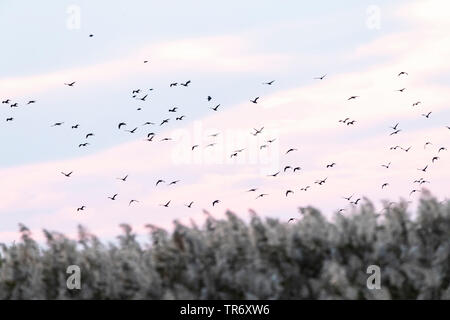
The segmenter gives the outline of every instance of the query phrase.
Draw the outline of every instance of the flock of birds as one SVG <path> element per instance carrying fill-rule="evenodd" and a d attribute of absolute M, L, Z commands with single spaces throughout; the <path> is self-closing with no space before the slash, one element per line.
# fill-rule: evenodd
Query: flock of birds
<path fill-rule="evenodd" d="M 153 88 L 147 89 L 146 90 L 138 88 L 131 91 L 131 98 L 145 102 Z M 439 160 L 441 152 L 447 151 L 446 147 L 439 147 L 437 155 L 433 156 L 430 163 L 421 168 L 416 169 L 425 174 L 432 164 Z M 119 122 L 117 126 L 116 130 L 124 131 L 130 134 L 134 134 L 141 128 L 136 126 L 129 128 L 127 122 Z M 166 117 L 157 122 L 144 122 L 141 127 L 156 126 L 162 127 L 172 121 L 173 117 Z M 183 121 L 187 116 L 179 114 L 178 106 L 168 109 L 169 114 L 173 114 L 175 121 Z M 89 140 L 96 133 L 90 132 L 84 135 L 85 141 L 79 143 L 78 147 L 83 148 L 90 145 Z M 260 193 L 258 188 L 254 187 L 245 191 L 249 193 L 255 193 L 255 199 L 266 197 L 268 193 Z M 172 185 L 176 185 L 181 180 L 167 181 L 163 179 L 157 179 L 154 186 L 157 187 L 161 184 Z M 358 121 L 349 117 L 337 121 L 346 126 L 354 126 Z M 357 206 L 361 198 L 357 198 L 353 200 L 354 194 L 342 197 L 351 205 Z M 179 86 L 188 87 L 192 83 L 190 79 L 184 82 L 173 82 L 168 85 L 171 88 Z M 398 122 L 389 129 L 393 130 L 388 134 L 391 136 L 399 134 L 402 130 Z M 20 106 L 18 102 L 14 102 L 10 99 L 3 99 L 2 104 L 7 105 L 11 108 L 17 108 Z M 282 169 L 283 173 L 290 170 L 294 173 L 303 169 L 298 166 L 293 167 L 288 165 Z M 148 132 L 145 137 L 145 141 L 150 142 L 154 141 L 156 134 L 155 132 Z M 390 148 L 390 150 L 402 150 L 408 153 L 411 149 L 411 145 L 405 148 L 401 146 L 397 145 Z M 254 129 L 249 133 L 255 137 L 263 133 L 264 127 Z M 412 183 L 419 186 L 431 182 L 421 177 Z M 328 180 L 328 176 L 314 181 L 317 186 L 323 186 Z M 265 144 L 261 145 L 260 149 L 268 148 L 276 139 L 268 139 Z M 230 156 L 231 158 L 236 157 L 246 149 L 244 148 L 233 151 Z M 220 103 L 211 103 L 214 105 L 209 108 L 214 112 L 219 112 Z M 110 196 L 105 196 L 111 201 L 117 201 L 120 195 L 116 193 Z M 74 173 L 73 171 L 68 172 L 60 171 L 65 178 L 71 178 Z M 284 196 L 287 197 L 295 193 L 295 190 L 288 189 L 284 191 Z M 127 201 L 129 206 L 140 203 L 138 199 L 131 199 Z M 64 83 L 65 86 L 73 88 L 76 87 L 77 81 Z M 115 179 L 124 183 L 128 180 L 129 174 Z M 160 206 L 167 208 L 171 205 L 171 200 L 161 202 Z M 251 103 L 256 104 L 260 101 L 260 96 L 248 99 Z M 87 209 L 87 205 L 83 204 L 76 208 L 77 212 L 83 211 Z M 64 122 L 55 122 L 50 127 L 60 127 L 66 124 Z M 332 169 L 337 165 L 334 161 L 326 165 L 326 169 Z M 76 123 L 70 125 L 71 130 L 76 130 L 80 128 L 80 124 Z M 298 148 L 289 148 L 285 153 L 285 155 L 298 151 Z M 300 191 L 306 192 L 312 187 L 310 184 L 300 188 Z M 261 83 L 266 86 L 274 86 L 275 80 Z M 220 203 L 221 199 L 215 199 L 210 203 L 214 207 Z M 430 110 L 429 112 L 421 114 L 424 118 L 429 119 L 432 113 Z M 421 190 L 414 187 L 410 193 L 410 195 L 421 192 Z M 315 80 L 324 81 L 327 74 L 314 78 Z M 360 96 L 354 95 L 346 99 L 349 101 L 358 99 Z M 281 171 L 271 174 L 267 177 L 277 178 Z M 396 76 L 401 77 L 408 76 L 408 72 L 401 72 Z M 383 190 L 389 186 L 389 182 L 385 182 L 380 186 Z M 201 146 L 196 144 L 191 147 L 192 153 Z M 380 166 L 386 169 L 390 169 L 391 162 Z M 210 103 L 215 99 L 208 95 L 205 100 Z M 26 105 L 35 104 L 37 100 L 30 100 L 25 103 Z M 217 143 L 213 142 L 206 145 L 206 148 L 214 147 Z M 188 208 L 192 208 L 194 201 L 184 204 Z M 421 101 L 417 101 L 412 104 L 413 108 L 419 106 Z M 8 117 L 5 122 L 10 122 L 14 121 L 14 117 Z M 162 137 L 160 141 L 168 141 L 172 138 Z M 209 136 L 215 138 L 221 133 L 216 133 Z M 396 91 L 403 93 L 407 88 L 403 88 Z M 347 209 L 341 208 L 337 213 L 341 213 Z M 431 142 L 427 142 L 424 147 L 431 145 Z M 294 218 L 290 218 L 289 222 L 297 220 Z M 144 63 L 150 62 L 145 59 Z M 445 127 L 450 130 L 450 126 Z M 93 37 L 92 33 L 89 37 Z"/>

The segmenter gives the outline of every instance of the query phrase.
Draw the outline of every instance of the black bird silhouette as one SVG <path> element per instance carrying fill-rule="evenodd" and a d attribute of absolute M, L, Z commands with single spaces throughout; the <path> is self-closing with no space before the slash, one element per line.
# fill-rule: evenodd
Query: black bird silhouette
<path fill-rule="evenodd" d="M 116 198 L 118 195 L 119 194 L 115 194 L 111 197 L 107 197 L 111 200 L 116 200 Z"/>
<path fill-rule="evenodd" d="M 391 134 L 390 132 L 390 136 L 397 134 L 401 131 L 400 129 L 395 131 L 394 130 Z"/>
<path fill-rule="evenodd" d="M 207 96 L 207 101 L 211 101 L 212 99 L 212 97 L 211 96 Z"/>
<path fill-rule="evenodd" d="M 275 177 L 281 172 L 278 172 L 270 175 L 267 176 Z"/>
<path fill-rule="evenodd" d="M 426 171 L 428 167 L 428 165 L 427 165 L 422 169 L 416 169 L 424 172 L 426 172 Z"/>
<path fill-rule="evenodd" d="M 432 112 L 428 112 L 427 114 L 423 114 L 421 115 L 427 118 L 429 118 L 429 116 L 430 116 Z"/>
<path fill-rule="evenodd" d="M 178 83 L 171 83 L 170 86 L 171 87 L 177 86 Z"/>
<path fill-rule="evenodd" d="M 411 146 L 407 148 L 408 149 L 400 148 L 406 152 L 408 152 L 411 148 Z"/>
<path fill-rule="evenodd" d="M 254 133 L 250 133 L 253 134 L 255 136 L 261 133 L 262 133 L 262 132 L 264 128 L 265 127 L 261 127 L 261 129 L 257 130 L 259 129 L 253 128 L 255 131 Z"/>
<path fill-rule="evenodd" d="M 428 145 L 432 145 L 432 143 L 430 142 L 426 142 L 424 145 L 424 148 L 425 150 Z"/>
<path fill-rule="evenodd" d="M 412 104 L 413 107 L 418 105 L 421 104 L 421 101 L 418 101 Z"/>
<path fill-rule="evenodd" d="M 12 121 L 15 119 L 11 117 L 7 118 L 6 117 L 6 122 L 11 121 Z"/>
<path fill-rule="evenodd" d="M 344 197 L 342 198 L 348 201 L 352 200 L 350 199 L 355 195 L 352 195 L 348 197 Z"/>
<path fill-rule="evenodd" d="M 171 201 L 170 199 L 166 204 L 160 204 L 160 206 L 168 207 Z"/>
<path fill-rule="evenodd" d="M 307 186 L 300 189 L 302 191 L 307 191 L 310 187 L 311 186 Z"/>
<path fill-rule="evenodd" d="M 293 172 L 296 172 L 297 170 L 301 170 L 301 167 L 295 167 L 294 169 L 293 167 Z"/>
<path fill-rule="evenodd" d="M 121 129 L 122 126 L 126 126 L 126 123 L 122 122 L 118 124 L 118 129 Z"/>
<path fill-rule="evenodd" d="M 405 88 L 403 88 L 401 89 L 395 91 L 403 92 L 407 89 Z"/>
<path fill-rule="evenodd" d="M 130 199 L 129 206 L 133 203 L 139 203 L 139 201 L 134 199 L 132 199 L 131 201 Z"/>
<path fill-rule="evenodd" d="M 321 185 L 322 185 L 326 182 L 327 178 L 326 178 L 322 180 L 318 180 L 314 183 Z"/>
<path fill-rule="evenodd" d="M 130 133 L 135 133 L 138 128 L 139 127 L 136 127 L 132 130 L 125 130 Z"/>
<path fill-rule="evenodd" d="M 117 178 L 118 180 L 122 180 L 124 182 L 127 180 L 128 176 L 127 174 L 125 177 L 121 178 Z"/>
<path fill-rule="evenodd" d="M 441 147 L 438 151 L 438 153 L 442 151 L 446 151 L 447 149 L 445 147 Z"/>
<path fill-rule="evenodd" d="M 396 130 L 397 130 L 399 123 L 396 123 L 396 125 L 392 127 L 390 127 L 391 129 Z"/>
<path fill-rule="evenodd" d="M 290 148 L 290 150 L 289 148 L 285 154 L 287 154 L 294 151 L 296 151 L 298 150 L 294 148 Z"/>
<path fill-rule="evenodd" d="M 382 190 L 385 186 L 386 188 L 389 184 L 390 183 L 385 183 L 383 184 L 382 185 Z"/>
<path fill-rule="evenodd" d="M 292 167 L 290 166 L 285 166 L 283 172 L 286 172 L 287 169 L 292 169 Z"/>
<path fill-rule="evenodd" d="M 360 96 L 352 96 L 347 99 L 348 100 L 350 100 L 358 98 Z"/>
<path fill-rule="evenodd" d="M 285 193 L 286 198 L 289 194 L 290 193 L 294 194 L 292 193 L 295 193 L 291 190 L 287 190 Z"/>
<path fill-rule="evenodd" d="M 216 204 L 217 204 L 221 201 L 218 200 L 214 200 L 212 203 L 213 208 L 215 205 Z"/>
<path fill-rule="evenodd" d="M 409 195 L 411 196 L 412 194 L 416 192 L 420 192 L 420 190 L 415 189 L 411 191 Z"/>
<path fill-rule="evenodd" d="M 17 102 L 15 103 L 10 105 L 11 108 L 17 108 L 18 107 L 18 103 Z"/>
<path fill-rule="evenodd" d="M 267 140 L 268 143 L 272 143 L 277 139 L 275 138 L 273 139 Z"/>
<path fill-rule="evenodd" d="M 140 100 L 145 101 L 145 99 L 146 99 L 148 95 L 146 95 L 141 98 L 140 99 Z"/>
<path fill-rule="evenodd" d="M 144 123 L 143 126 L 148 125 L 154 125 L 155 123 L 147 121 L 147 122 Z"/>
<path fill-rule="evenodd" d="M 2 101 L 2 104 L 9 104 L 10 103 L 10 99 L 9 99 Z"/>
<path fill-rule="evenodd" d="M 164 183 L 165 181 L 161 179 L 160 179 L 156 182 L 156 186 L 160 183 Z"/>
<path fill-rule="evenodd" d="M 86 135 L 86 139 L 90 137 L 90 136 L 94 136 L 94 133 L 89 133 Z"/>
<path fill-rule="evenodd" d="M 79 144 L 79 147 L 85 147 L 90 144 L 86 142 L 87 143 L 83 143 Z"/>
<path fill-rule="evenodd" d="M 161 127 L 162 125 L 169 122 L 170 118 L 166 119 L 164 119 L 160 124 Z"/>
<path fill-rule="evenodd" d="M 250 100 L 252 103 L 256 104 L 259 98 L 260 97 L 256 97 L 254 100 Z"/>
<path fill-rule="evenodd" d="M 257 191 L 257 188 L 252 188 L 246 191 L 247 192 L 253 192 Z"/>
<path fill-rule="evenodd" d="M 295 221 L 297 219 L 293 218 L 290 218 L 288 221 L 289 224 L 291 221 Z"/>
<path fill-rule="evenodd" d="M 132 94 L 139 94 L 141 90 L 142 89 L 136 89 L 132 91 Z"/>
<path fill-rule="evenodd" d="M 393 146 L 395 147 L 390 147 L 390 150 L 394 150 L 399 149 L 397 148 L 404 149 L 399 146 Z"/>
<path fill-rule="evenodd" d="M 193 150 L 198 147 L 200 146 L 198 145 L 193 145 L 191 148 L 191 150 Z"/>
<path fill-rule="evenodd" d="M 186 116 L 184 115 L 183 115 L 179 117 L 176 117 L 176 120 L 181 120 L 179 121 L 184 120 L 182 119 Z"/>
<path fill-rule="evenodd" d="M 221 105 L 219 104 L 214 107 L 209 108 L 213 110 L 215 111 L 218 111 L 219 106 Z"/>
<path fill-rule="evenodd" d="M 56 123 L 55 123 L 51 126 L 53 127 L 57 126 L 61 126 L 61 125 L 65 123 L 63 122 L 58 122 Z"/>
<path fill-rule="evenodd" d="M 432 163 L 433 163 L 438 160 L 439 160 L 439 157 L 436 156 L 432 158 Z"/>
<path fill-rule="evenodd" d="M 93 37 L 94 35 L 93 34 L 89 34 L 89 37 Z"/>
<path fill-rule="evenodd" d="M 75 124 L 77 125 L 74 125 L 70 128 L 74 129 L 78 129 L 79 128 L 79 124 Z"/>
<path fill-rule="evenodd" d="M 64 84 L 71 87 L 77 82 L 72 82 L 70 83 L 66 83 Z"/>
<path fill-rule="evenodd" d="M 263 194 L 259 194 L 255 199 L 261 198 L 268 195 L 268 194 L 261 193 Z"/>
<path fill-rule="evenodd" d="M 320 77 L 316 77 L 313 79 L 322 80 L 326 77 L 326 74 Z"/>
<path fill-rule="evenodd" d="M 77 207 L 77 212 L 82 211 L 86 208 L 85 207 L 84 205 L 82 206 L 78 208 Z"/>
<path fill-rule="evenodd" d="M 189 79 L 187 82 L 183 83 L 181 83 L 182 86 L 187 87 L 191 82 Z"/>
<path fill-rule="evenodd" d="M 32 100 L 28 101 L 27 105 L 36 103 L 36 101 L 35 100 Z"/>
<path fill-rule="evenodd" d="M 261 151 L 263 148 L 267 148 L 269 146 L 265 145 L 261 145 L 260 148 Z"/>
<path fill-rule="evenodd" d="M 177 107 L 172 107 L 174 108 L 167 110 L 170 112 L 177 112 L 175 111 L 179 108 Z"/>
<path fill-rule="evenodd" d="M 194 202 L 192 201 L 187 205 L 185 205 L 186 207 L 191 208 L 191 207 Z"/>
<path fill-rule="evenodd" d="M 350 121 L 350 118 L 346 118 L 343 120 L 339 120 L 339 122 L 346 123 L 349 119 Z"/>
<path fill-rule="evenodd" d="M 382 165 L 380 166 L 387 168 L 385 169 L 389 169 L 389 168 L 391 164 L 391 162 L 390 162 L 386 165 Z"/>
<path fill-rule="evenodd" d="M 145 138 L 146 141 L 151 142 L 153 141 L 154 135 L 152 135 L 152 136 L 147 138 L 146 140 Z"/>
<path fill-rule="evenodd" d="M 262 84 L 268 85 L 272 85 L 275 81 L 276 80 L 272 80 L 272 81 L 264 83 Z"/>
<path fill-rule="evenodd" d="M 174 185 L 180 181 L 181 180 L 176 180 L 171 182 L 170 181 L 169 186 L 171 185 Z"/>
<path fill-rule="evenodd" d="M 72 170 L 71 172 L 67 173 L 67 174 L 63 172 L 60 173 L 67 177 L 70 177 L 73 172 Z"/>
<path fill-rule="evenodd" d="M 235 152 L 231 154 L 230 157 L 230 158 L 235 157 L 237 157 L 237 154 L 239 153 Z"/>
<path fill-rule="evenodd" d="M 355 205 L 359 204 L 358 203 L 361 199 L 362 198 L 358 198 L 357 200 L 353 202 L 351 200 L 350 203 L 354 205 Z"/>
<path fill-rule="evenodd" d="M 399 73 L 398 76 L 404 75 L 408 75 L 408 73 L 407 72 L 403 72 L 403 71 Z"/>
<path fill-rule="evenodd" d="M 333 163 L 326 165 L 326 168 L 332 168 L 337 164 L 333 162 Z"/>
<path fill-rule="evenodd" d="M 353 124 L 357 121 L 356 120 L 352 120 L 352 121 L 347 122 L 347 126 L 350 125 L 355 125 Z"/>

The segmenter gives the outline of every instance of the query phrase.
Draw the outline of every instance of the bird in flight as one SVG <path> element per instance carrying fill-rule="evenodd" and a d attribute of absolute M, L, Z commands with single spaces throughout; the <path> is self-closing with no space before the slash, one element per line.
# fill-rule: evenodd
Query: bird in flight
<path fill-rule="evenodd" d="M 207 96 L 207 101 L 211 101 L 212 99 L 212 97 L 211 96 Z"/>
<path fill-rule="evenodd" d="M 253 192 L 257 191 L 257 188 L 252 188 L 246 191 L 247 192 Z"/>
<path fill-rule="evenodd" d="M 156 182 L 156 185 L 157 187 L 159 183 L 164 183 L 165 181 L 161 179 L 160 179 Z"/>
<path fill-rule="evenodd" d="M 438 151 L 438 153 L 442 151 L 446 151 L 447 149 L 445 147 L 441 147 Z"/>
<path fill-rule="evenodd" d="M 67 173 L 62 172 L 60 173 L 67 177 L 70 177 L 73 172 L 72 170 L 71 172 Z"/>
<path fill-rule="evenodd" d="M 256 97 L 254 100 L 250 100 L 252 103 L 256 104 L 259 98 L 260 97 Z"/>
<path fill-rule="evenodd" d="M 403 92 L 407 89 L 405 88 L 403 88 L 401 89 L 395 91 Z"/>
<path fill-rule="evenodd" d="M 217 200 L 214 200 L 212 203 L 212 205 L 213 207 L 221 201 Z"/>
<path fill-rule="evenodd" d="M 323 80 L 326 76 L 326 74 L 320 77 L 316 77 L 313 79 L 319 80 Z"/>
<path fill-rule="evenodd" d="M 127 174 L 125 177 L 121 178 L 117 178 L 118 180 L 122 180 L 124 182 L 127 180 L 128 176 Z"/>
<path fill-rule="evenodd" d="M 174 185 L 180 181 L 181 180 L 176 180 L 171 182 L 170 181 L 169 186 L 171 185 Z"/>
<path fill-rule="evenodd" d="M 9 104 L 10 103 L 10 99 L 9 99 L 2 101 L 2 104 Z"/>
<path fill-rule="evenodd" d="M 174 82 L 176 83 L 171 83 L 170 86 L 171 87 L 177 86 L 178 83 Z"/>
<path fill-rule="evenodd" d="M 86 135 L 86 139 L 92 136 L 94 136 L 94 133 L 89 133 Z"/>
<path fill-rule="evenodd" d="M 314 182 L 317 184 L 322 185 L 326 182 L 327 178 L 326 178 L 322 180 L 318 180 Z"/>
<path fill-rule="evenodd" d="M 344 197 L 342 198 L 348 201 L 352 200 L 350 199 L 355 195 L 352 195 L 348 197 Z"/>
<path fill-rule="evenodd" d="M 35 100 L 32 100 L 28 101 L 27 105 L 36 103 L 36 101 Z"/>
<path fill-rule="evenodd" d="M 57 122 L 53 124 L 52 127 L 58 126 L 62 126 L 60 125 L 64 124 L 64 122 Z"/>
<path fill-rule="evenodd" d="M 188 82 L 182 83 L 181 84 L 182 86 L 187 87 L 191 82 L 191 80 L 186 81 Z"/>
<path fill-rule="evenodd" d="M 424 146 L 424 148 L 425 150 L 428 145 L 432 145 L 432 143 L 430 142 L 426 142 Z"/>
<path fill-rule="evenodd" d="M 17 108 L 18 107 L 18 103 L 17 102 L 15 103 L 10 105 L 11 108 Z"/>
<path fill-rule="evenodd" d="M 219 103 L 218 105 L 217 105 L 214 107 L 210 107 L 210 109 L 212 109 L 214 111 L 218 111 L 218 109 L 220 105 Z"/>
<path fill-rule="evenodd" d="M 382 165 L 380 166 L 387 168 L 385 169 L 389 169 L 389 168 L 391 164 L 391 162 L 390 162 L 386 165 Z"/>
<path fill-rule="evenodd" d="M 285 193 L 286 198 L 291 192 L 292 194 L 295 193 L 291 190 L 287 190 Z"/>
<path fill-rule="evenodd" d="M 143 126 L 148 125 L 154 125 L 155 123 L 147 121 L 147 122 L 144 123 Z"/>
<path fill-rule="evenodd" d="M 111 200 L 116 200 L 116 198 L 118 194 L 115 194 L 111 197 L 107 197 Z"/>
<path fill-rule="evenodd" d="M 90 144 L 86 142 L 87 143 L 83 143 L 79 144 L 79 147 L 85 147 Z"/>
<path fill-rule="evenodd" d="M 140 201 L 136 200 L 133 199 L 129 201 L 129 206 L 133 203 L 137 203 Z"/>
<path fill-rule="evenodd" d="M 135 131 L 139 128 L 136 127 L 132 130 L 125 130 L 130 133 L 135 133 Z"/>
<path fill-rule="evenodd" d="M 390 136 L 397 134 L 401 131 L 401 129 L 397 129 L 399 130 L 396 130 L 391 133 L 390 132 Z"/>
<path fill-rule="evenodd" d="M 263 132 L 261 131 L 265 128 L 264 127 L 260 127 L 262 128 L 258 130 L 259 129 L 253 128 L 255 131 L 256 132 L 252 133 L 255 137 L 257 135 L 261 133 Z"/>
<path fill-rule="evenodd" d="M 279 172 L 275 173 L 267 176 L 271 177 L 275 177 L 281 172 Z"/>
<path fill-rule="evenodd" d="M 398 76 L 404 75 L 408 75 L 408 73 L 407 72 L 403 72 L 403 71 L 399 73 Z"/>
<path fill-rule="evenodd" d="M 185 204 L 186 207 L 191 208 L 191 207 L 194 202 L 192 201 L 187 205 Z"/>
<path fill-rule="evenodd" d="M 267 194 L 261 193 L 263 194 L 259 194 L 255 199 L 262 198 L 265 196 L 269 195 Z"/>
<path fill-rule="evenodd" d="M 339 122 L 346 123 L 349 119 L 350 121 L 350 118 L 346 118 L 343 120 L 339 120 Z"/>
<path fill-rule="evenodd" d="M 436 156 L 432 158 L 432 163 L 433 163 L 438 160 L 439 160 L 439 157 Z"/>
<path fill-rule="evenodd" d="M 84 205 L 82 206 L 78 208 L 77 207 L 77 212 L 82 211 L 84 211 L 85 207 Z"/>
<path fill-rule="evenodd" d="M 352 96 L 347 99 L 348 100 L 352 100 L 360 97 L 358 96 Z"/>
<path fill-rule="evenodd" d="M 294 151 L 296 151 L 298 150 L 294 148 L 290 148 L 290 150 L 289 148 L 285 154 L 287 154 Z"/>
<path fill-rule="evenodd" d="M 140 99 L 141 101 L 145 101 L 145 99 L 146 99 L 148 95 L 146 95 L 141 98 Z"/>
<path fill-rule="evenodd" d="M 399 123 L 396 123 L 396 125 L 392 127 L 389 127 L 394 130 L 395 130 L 399 129 L 398 128 Z"/>
<path fill-rule="evenodd" d="M 118 124 L 118 129 L 120 130 L 122 126 L 126 126 L 126 123 L 122 122 Z"/>
<path fill-rule="evenodd" d="M 12 121 L 15 119 L 11 117 L 8 118 L 6 118 L 6 122 Z"/>
<path fill-rule="evenodd" d="M 166 119 L 164 119 L 160 124 L 161 127 L 162 125 L 169 122 L 170 118 Z"/>
<path fill-rule="evenodd" d="M 428 112 L 427 114 L 422 114 L 422 116 L 426 117 L 424 118 L 429 118 L 429 116 L 430 116 L 432 112 Z"/>
<path fill-rule="evenodd" d="M 420 102 L 422 101 L 418 101 L 412 104 L 413 108 L 415 106 L 417 106 L 422 103 Z"/>
<path fill-rule="evenodd" d="M 416 192 L 420 192 L 420 190 L 415 189 L 411 191 L 409 195 L 411 196 L 412 194 Z"/>
<path fill-rule="evenodd" d="M 171 201 L 170 199 L 168 202 L 164 204 L 160 204 L 160 206 L 168 207 Z"/>
<path fill-rule="evenodd" d="M 71 87 L 77 82 L 72 82 L 70 83 L 66 83 L 64 84 Z"/>
<path fill-rule="evenodd" d="M 184 120 L 182 119 L 186 116 L 184 115 L 183 115 L 179 117 L 176 117 L 176 120 L 181 120 L 179 121 Z"/>
<path fill-rule="evenodd" d="M 272 81 L 264 83 L 262 84 L 268 85 L 272 85 L 275 81 L 276 80 L 272 80 Z"/>
<path fill-rule="evenodd" d="M 416 169 L 424 172 L 426 172 L 426 171 L 428 167 L 428 165 L 425 166 L 425 167 L 421 169 Z"/>
<path fill-rule="evenodd" d="M 354 205 L 355 205 L 359 204 L 358 203 L 361 199 L 362 198 L 358 198 L 357 200 L 353 202 L 351 200 L 350 203 Z"/>
<path fill-rule="evenodd" d="M 70 128 L 74 129 L 78 129 L 79 128 L 79 124 L 75 124 L 77 125 L 74 125 Z"/>
<path fill-rule="evenodd" d="M 299 190 L 303 191 L 307 191 L 310 187 L 311 186 L 305 186 L 307 187 L 303 187 Z"/>
<path fill-rule="evenodd" d="M 347 122 L 347 126 L 350 125 L 355 125 L 353 124 L 357 121 L 356 120 L 352 120 L 352 121 Z"/>
<path fill-rule="evenodd" d="M 386 183 L 382 184 L 382 189 L 383 189 L 389 185 L 389 183 Z"/>
<path fill-rule="evenodd" d="M 326 165 L 326 168 L 332 168 L 337 164 L 333 162 L 333 163 Z"/>
<path fill-rule="evenodd" d="M 173 107 L 173 108 L 168 110 L 168 112 L 177 112 L 175 111 L 179 108 L 177 107 Z"/>
<path fill-rule="evenodd" d="M 293 173 L 294 172 L 301 170 L 301 167 L 294 167 L 293 169 Z"/>
<path fill-rule="evenodd" d="M 409 147 L 406 149 L 405 149 L 401 147 L 401 149 L 405 151 L 406 152 L 408 152 L 411 148 L 411 146 Z"/>

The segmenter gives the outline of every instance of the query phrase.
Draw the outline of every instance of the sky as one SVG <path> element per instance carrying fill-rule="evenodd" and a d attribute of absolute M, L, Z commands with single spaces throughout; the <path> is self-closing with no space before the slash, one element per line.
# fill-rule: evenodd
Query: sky
<path fill-rule="evenodd" d="M 330 218 L 343 208 L 343 214 L 350 214 L 354 208 L 343 197 L 353 195 L 352 200 L 367 197 L 382 211 L 382 200 L 397 201 L 402 198 L 416 203 L 423 186 L 441 200 L 446 199 L 450 176 L 448 151 L 439 148 L 450 147 L 449 70 L 450 42 L 448 12 L 450 4 L 443 0 L 403 1 L 314 1 L 225 1 L 129 1 L 119 4 L 103 1 L 16 1 L 0 0 L 0 100 L 12 102 L 0 104 L 0 141 L 2 148 L 0 159 L 0 243 L 18 240 L 18 222 L 32 229 L 35 238 L 42 239 L 42 229 L 56 230 L 76 238 L 76 226 L 82 224 L 102 239 L 111 240 L 120 232 L 119 224 L 128 222 L 140 236 L 145 237 L 145 223 L 171 228 L 174 218 L 183 223 L 202 222 L 206 211 L 220 219 L 228 209 L 246 219 L 249 210 L 285 221 L 292 217 L 299 218 L 298 208 L 310 205 L 321 209 Z M 171 82 L 182 83 L 191 80 L 189 86 L 168 87 Z M 357 121 L 353 126 L 338 121 L 346 118 Z M 422 185 L 412 183 L 420 177 L 430 182 Z M 396 144 L 411 151 L 389 150 Z M 150 131 L 156 134 L 152 141 L 144 141 Z M 401 132 L 391 135 L 396 122 Z M 229 157 L 238 149 L 245 149 L 235 157 Z M 136 89 L 141 90 L 134 99 L 131 92 Z M 179 108 L 175 114 L 167 111 L 175 106 Z M 117 126 L 121 121 L 128 124 L 119 130 Z M 165 118 L 170 118 L 169 124 L 159 125 Z M 260 96 L 257 105 L 249 101 Z M 302 168 L 294 172 L 285 166 Z M 117 193 L 115 202 L 107 198 Z M 55 122 L 63 122 L 62 126 L 52 127 Z M 68 179 L 60 172 L 72 173 Z M 314 182 L 326 178 L 321 186 Z M 210 109 L 220 103 L 217 112 Z M 166 182 L 155 186 L 159 178 Z M 126 182 L 117 179 L 128 175 Z M 140 201 L 129 205 L 131 198 Z M 74 87 L 63 85 L 75 81 Z M 426 172 L 417 170 L 428 165 Z M 160 206 L 170 200 L 169 207 Z M 409 74 L 397 76 L 402 70 Z M 252 135 L 262 127 L 261 134 Z M 9 107 L 16 101 L 18 108 Z M 87 132 L 95 135 L 86 139 Z M 275 79 L 272 85 L 263 84 Z M 174 118 L 185 115 L 181 121 Z"/>

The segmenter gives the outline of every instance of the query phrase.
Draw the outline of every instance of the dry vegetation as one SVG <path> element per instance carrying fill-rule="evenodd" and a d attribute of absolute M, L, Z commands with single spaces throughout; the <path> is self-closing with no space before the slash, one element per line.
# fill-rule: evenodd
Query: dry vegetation
<path fill-rule="evenodd" d="M 428 197 L 422 199 L 414 220 L 403 203 L 391 208 L 378 215 L 368 201 L 350 216 L 336 215 L 334 221 L 328 221 L 314 208 L 307 208 L 298 222 L 290 224 L 273 219 L 263 219 L 255 215 L 246 223 L 233 214 L 228 212 L 226 220 L 219 220 L 209 217 L 203 227 L 193 225 L 189 227 L 177 223 L 173 234 L 150 225 L 150 244 L 138 243 L 129 225 L 122 225 L 123 235 L 119 236 L 117 244 L 104 244 L 80 226 L 78 241 L 68 239 L 61 234 L 45 231 L 47 245 L 42 247 L 37 244 L 26 227 L 21 226 L 22 242 L 8 247 L 3 245 L 0 251 L 0 299 L 450 299 L 450 205 Z M 77 264 L 81 269 L 81 290 L 68 290 L 66 286 L 66 267 Z M 369 290 L 366 286 L 368 275 L 365 271 L 369 265 L 378 265 L 381 269 L 381 290 Z"/>

